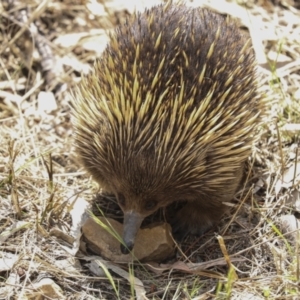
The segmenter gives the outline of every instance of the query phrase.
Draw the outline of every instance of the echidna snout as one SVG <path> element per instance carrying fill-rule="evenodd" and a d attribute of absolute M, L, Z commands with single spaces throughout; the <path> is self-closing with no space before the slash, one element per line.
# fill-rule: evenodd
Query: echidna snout
<path fill-rule="evenodd" d="M 129 211 L 124 213 L 124 219 L 123 226 L 124 224 L 123 235 L 123 243 L 125 244 L 121 244 L 121 251 L 123 254 L 127 254 L 133 249 L 136 235 L 144 218 L 145 217 L 142 216 L 138 213 L 133 211 Z"/>

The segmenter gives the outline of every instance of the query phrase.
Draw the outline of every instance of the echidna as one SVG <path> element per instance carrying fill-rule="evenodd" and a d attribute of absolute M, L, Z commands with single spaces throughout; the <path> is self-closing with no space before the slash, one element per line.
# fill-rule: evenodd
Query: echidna
<path fill-rule="evenodd" d="M 234 21 L 204 8 L 190 8 L 182 4 L 170 4 L 157 6 L 132 16 L 112 34 L 109 44 L 101 57 L 95 64 L 92 73 L 82 80 L 74 97 L 74 119 L 76 148 L 83 165 L 104 190 L 115 194 L 119 204 L 124 213 L 123 254 L 133 248 L 136 234 L 144 218 L 157 210 L 174 202 L 183 200 L 187 203 L 178 214 L 175 221 L 177 232 L 202 233 L 220 219 L 226 208 L 223 202 L 231 201 L 241 181 L 244 164 L 251 152 L 264 109 L 264 102 L 257 90 L 255 59 L 248 37 L 241 32 Z"/>

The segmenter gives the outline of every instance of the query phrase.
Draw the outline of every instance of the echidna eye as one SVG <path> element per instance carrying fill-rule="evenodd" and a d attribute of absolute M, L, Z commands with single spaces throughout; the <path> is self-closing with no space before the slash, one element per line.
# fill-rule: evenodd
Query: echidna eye
<path fill-rule="evenodd" d="M 145 205 L 145 209 L 147 210 L 151 210 L 155 208 L 157 204 L 157 202 L 152 200 L 153 201 L 147 201 L 147 203 Z"/>
<path fill-rule="evenodd" d="M 125 206 L 125 199 L 124 195 L 119 193 L 117 196 L 119 205 L 124 206 Z"/>

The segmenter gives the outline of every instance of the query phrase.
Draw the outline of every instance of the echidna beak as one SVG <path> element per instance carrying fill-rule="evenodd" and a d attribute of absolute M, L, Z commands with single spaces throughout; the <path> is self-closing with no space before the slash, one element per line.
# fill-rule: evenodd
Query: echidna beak
<path fill-rule="evenodd" d="M 133 249 L 136 235 L 139 229 L 144 218 L 138 213 L 133 211 L 129 211 L 124 213 L 124 218 L 123 239 L 123 244 L 121 244 L 121 252 L 124 254 L 129 254 L 132 249 Z"/>

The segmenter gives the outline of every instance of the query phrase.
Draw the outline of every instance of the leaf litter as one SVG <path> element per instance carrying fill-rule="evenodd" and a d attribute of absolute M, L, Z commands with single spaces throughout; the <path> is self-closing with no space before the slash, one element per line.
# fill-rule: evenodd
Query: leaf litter
<path fill-rule="evenodd" d="M 110 197 L 98 197 L 100 189 L 80 167 L 73 150 L 70 116 L 70 92 L 80 80 L 81 74 L 87 74 L 105 47 L 109 32 L 124 21 L 127 14 L 161 1 L 108 1 L 80 0 L 28 1 L 3 0 L 0 5 L 1 22 L 0 45 L 0 145 L 0 298 L 30 299 L 33 295 L 38 299 L 43 294 L 50 298 L 83 299 L 133 299 L 134 292 L 138 299 L 266 299 L 296 299 L 299 294 L 299 236 L 298 231 L 299 195 L 300 57 L 300 8 L 297 1 L 266 0 L 236 1 L 186 1 L 188 5 L 203 5 L 221 13 L 233 16 L 251 35 L 265 91 L 269 93 L 271 102 L 270 115 L 263 129 L 264 133 L 249 164 L 247 184 L 232 205 L 233 216 L 224 217 L 218 228 L 202 237 L 189 237 L 178 247 L 176 257 L 160 263 L 119 264 L 80 250 L 84 243 L 81 239 L 81 217 L 85 208 L 81 207 L 74 217 L 71 212 L 76 196 L 105 208 L 107 215 L 122 218 L 120 212 Z M 52 287 L 50 294 L 40 286 Z M 95 264 L 102 270 L 97 274 Z"/>

